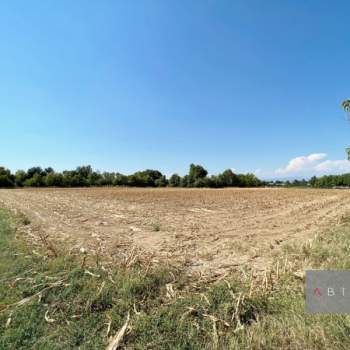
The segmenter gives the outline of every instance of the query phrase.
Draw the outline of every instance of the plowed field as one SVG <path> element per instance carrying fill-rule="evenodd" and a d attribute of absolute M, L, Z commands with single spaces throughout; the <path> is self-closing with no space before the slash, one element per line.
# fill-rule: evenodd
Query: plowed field
<path fill-rule="evenodd" d="M 83 189 L 30 189 L 0 190 L 0 205 L 21 211 L 29 217 L 32 226 L 47 233 L 51 239 L 67 243 L 67 249 L 78 249 L 83 248 L 89 251 L 99 250 L 107 256 L 122 254 L 135 247 L 153 255 L 154 260 L 172 259 L 187 265 L 190 269 L 221 272 L 238 265 L 251 264 L 263 270 L 271 258 L 273 252 L 278 250 L 283 244 L 294 240 L 305 241 L 328 226 L 338 224 L 342 218 L 350 212 L 350 190 L 290 189 L 147 189 L 125 188 L 85 188 Z"/>

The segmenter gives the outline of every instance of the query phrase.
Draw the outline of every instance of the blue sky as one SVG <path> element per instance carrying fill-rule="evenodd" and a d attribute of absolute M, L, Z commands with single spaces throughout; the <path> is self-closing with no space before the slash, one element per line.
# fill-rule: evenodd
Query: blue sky
<path fill-rule="evenodd" d="M 52 166 L 58 170 L 89 164 L 100 170 L 112 170 L 128 173 L 147 168 L 156 168 L 167 174 L 175 172 L 185 174 L 191 162 L 203 164 L 212 174 L 230 167 L 240 172 L 255 171 L 261 177 L 310 175 L 331 172 L 350 171 L 344 150 L 350 143 L 350 127 L 340 107 L 341 100 L 350 96 L 348 72 L 350 63 L 349 22 L 350 3 L 346 1 L 267 1 L 263 0 L 219 1 L 156 1 L 37 1 L 11 1 L 0 2 L 0 164 L 14 170 L 35 165 Z"/>

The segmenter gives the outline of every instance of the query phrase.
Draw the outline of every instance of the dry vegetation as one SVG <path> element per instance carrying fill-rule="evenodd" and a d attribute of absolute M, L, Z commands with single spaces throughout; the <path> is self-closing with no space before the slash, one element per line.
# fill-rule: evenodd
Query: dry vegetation
<path fill-rule="evenodd" d="M 349 251 L 350 231 L 348 191 L 276 189 L 243 190 L 235 189 L 218 190 L 124 189 L 74 189 L 66 190 L 47 189 L 43 190 L 2 190 L 0 194 L 0 349 L 7 349 L 172 349 L 238 349 L 349 349 L 349 316 L 335 315 L 308 315 L 304 313 L 303 272 L 306 268 L 350 269 Z M 5 205 L 13 212 L 1 209 Z"/>
<path fill-rule="evenodd" d="M 141 250 L 143 255 L 152 257 L 153 263 L 166 260 L 179 263 L 188 267 L 190 271 L 220 274 L 241 265 L 249 265 L 261 270 L 265 270 L 275 252 L 286 243 L 296 240 L 305 241 L 315 233 L 332 224 L 337 224 L 350 208 L 350 198 L 348 190 L 292 189 L 147 189 L 124 188 L 90 188 L 86 189 L 24 189 L 0 191 L 0 203 L 5 207 L 18 210 L 24 213 L 32 223 L 29 227 L 31 233 L 47 243 L 54 251 L 54 246 L 49 242 L 60 241 L 66 242 L 72 251 L 85 250 L 106 259 L 120 256 L 124 257 Z"/>

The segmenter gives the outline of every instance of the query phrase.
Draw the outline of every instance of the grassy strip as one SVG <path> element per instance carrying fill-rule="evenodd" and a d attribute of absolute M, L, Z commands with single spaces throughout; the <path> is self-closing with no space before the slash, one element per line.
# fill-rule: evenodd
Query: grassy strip
<path fill-rule="evenodd" d="M 121 328 L 130 313 L 129 327 L 122 340 L 122 346 L 131 349 L 350 349 L 350 317 L 337 315 L 304 315 L 303 281 L 293 273 L 306 267 L 321 268 L 350 268 L 350 222 L 346 221 L 335 229 L 320 236 L 309 245 L 286 247 L 284 254 L 277 259 L 275 267 L 267 278 L 251 280 L 248 276 L 236 275 L 226 280 L 212 284 L 191 280 L 175 271 L 160 268 L 147 270 L 138 264 L 128 269 L 118 266 L 108 270 L 102 267 L 83 266 L 81 256 L 63 255 L 48 257 L 44 252 L 35 253 L 21 238 L 21 234 L 15 230 L 18 224 L 5 210 L 0 210 L 0 349 L 106 349 L 110 336 L 114 336 Z"/>

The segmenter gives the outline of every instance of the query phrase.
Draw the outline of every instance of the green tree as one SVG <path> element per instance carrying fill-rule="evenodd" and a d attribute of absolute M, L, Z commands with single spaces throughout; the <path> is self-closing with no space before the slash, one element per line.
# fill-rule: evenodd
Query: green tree
<path fill-rule="evenodd" d="M 199 183 L 197 180 L 202 179 L 206 177 L 208 173 L 206 169 L 200 165 L 190 164 L 190 167 L 188 177 L 188 186 L 195 186 L 196 182 Z"/>
<path fill-rule="evenodd" d="M 36 187 L 40 187 L 44 185 L 44 178 L 39 173 L 35 172 L 33 176 L 25 180 L 24 184 L 25 186 Z"/>
<path fill-rule="evenodd" d="M 44 184 L 49 187 L 61 187 L 64 185 L 63 176 L 62 174 L 53 172 L 49 172 L 44 178 Z"/>
<path fill-rule="evenodd" d="M 130 186 L 149 187 L 155 187 L 156 185 L 156 180 L 160 179 L 164 175 L 160 172 L 156 170 L 148 169 L 146 170 L 137 172 L 130 176 L 129 175 L 128 183 Z"/>
<path fill-rule="evenodd" d="M 158 187 L 166 187 L 168 184 L 168 180 L 167 180 L 165 175 L 162 175 L 161 177 L 155 180 L 155 185 Z"/>
<path fill-rule="evenodd" d="M 15 177 L 11 174 L 10 170 L 3 167 L 0 167 L 0 188 L 3 187 L 3 188 L 14 187 L 15 183 Z"/>
<path fill-rule="evenodd" d="M 189 176 L 187 175 L 183 176 L 181 179 L 180 186 L 183 187 L 189 187 Z"/>
<path fill-rule="evenodd" d="M 224 186 L 221 180 L 220 176 L 212 175 L 208 180 L 208 186 L 212 188 L 220 188 L 224 187 Z"/>
<path fill-rule="evenodd" d="M 103 179 L 102 175 L 100 173 L 93 171 L 87 176 L 86 182 L 88 186 L 97 186 L 101 185 L 101 182 Z"/>
<path fill-rule="evenodd" d="M 27 178 L 27 173 L 23 170 L 18 170 L 15 175 L 15 182 L 16 186 L 21 187 L 23 187 L 24 183 Z"/>
<path fill-rule="evenodd" d="M 316 176 L 313 176 L 309 181 L 309 182 L 312 187 L 316 187 L 317 181 L 317 180 Z"/>
<path fill-rule="evenodd" d="M 181 184 L 181 178 L 178 174 L 174 174 L 170 177 L 169 182 L 169 186 L 174 187 L 179 187 Z"/>
<path fill-rule="evenodd" d="M 199 177 L 201 178 L 197 178 L 193 184 L 193 187 L 202 188 L 206 187 L 210 187 L 210 179 L 209 179 L 206 177 Z"/>
<path fill-rule="evenodd" d="M 41 176 L 47 175 L 43 172 L 43 171 L 41 167 L 32 167 L 27 170 L 27 179 L 33 178 L 32 177 L 36 174 L 37 174 Z"/>
<path fill-rule="evenodd" d="M 44 169 L 44 172 L 47 176 L 47 174 L 54 173 L 54 169 L 52 167 L 48 167 Z"/>
<path fill-rule="evenodd" d="M 253 174 L 250 173 L 246 174 L 240 174 L 238 175 L 239 181 L 239 186 L 242 187 L 256 187 L 261 186 L 261 181 Z"/>
<path fill-rule="evenodd" d="M 92 167 L 89 165 L 85 166 L 78 166 L 76 169 L 76 173 L 82 178 L 87 179 L 89 175 L 93 172 Z"/>
<path fill-rule="evenodd" d="M 222 186 L 226 187 L 239 186 L 239 178 L 236 174 L 235 175 L 231 169 L 228 169 L 218 176 Z"/>
<path fill-rule="evenodd" d="M 118 186 L 127 186 L 128 184 L 128 177 L 125 175 L 118 173 L 117 173 L 114 180 L 113 185 Z"/>

